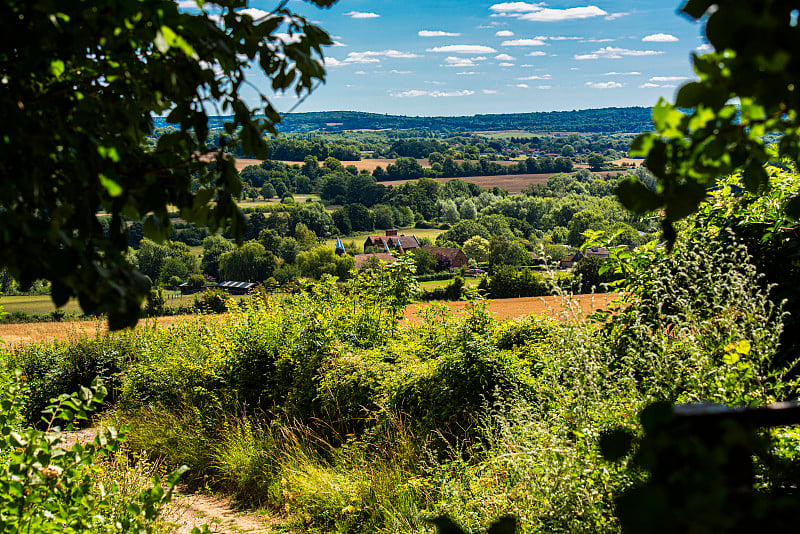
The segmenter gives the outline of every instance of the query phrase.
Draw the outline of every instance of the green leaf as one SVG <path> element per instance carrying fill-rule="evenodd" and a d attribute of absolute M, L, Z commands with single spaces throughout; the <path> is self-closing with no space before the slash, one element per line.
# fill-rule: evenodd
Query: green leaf
<path fill-rule="evenodd" d="M 652 133 L 645 133 L 636 137 L 632 143 L 629 152 L 630 157 L 643 156 L 647 156 L 655 141 L 658 137 Z"/>
<path fill-rule="evenodd" d="M 727 365 L 734 365 L 740 361 L 740 355 L 735 352 L 726 352 L 723 356 L 723 362 Z"/>
<path fill-rule="evenodd" d="M 784 206 L 784 211 L 788 217 L 790 217 L 796 220 L 800 220 L 800 195 L 791 198 Z"/>
<path fill-rule="evenodd" d="M 666 152 L 667 144 L 662 140 L 657 138 L 649 151 L 645 163 L 646 167 L 658 178 L 662 179 L 666 177 L 666 165 L 667 159 Z"/>
<path fill-rule="evenodd" d="M 759 193 L 766 189 L 769 181 L 769 177 L 763 166 L 758 162 L 753 161 L 743 171 L 742 176 L 744 184 L 748 192 L 755 194 Z"/>
<path fill-rule="evenodd" d="M 107 191 L 111 197 L 119 197 L 123 192 L 123 188 L 115 181 L 109 178 L 103 174 L 99 174 L 99 178 L 102 185 Z"/>
<path fill-rule="evenodd" d="M 674 410 L 672 404 L 667 401 L 659 401 L 651 404 L 642 410 L 639 417 L 645 432 L 649 434 L 658 428 L 662 427 L 669 422 L 674 419 Z"/>
<path fill-rule="evenodd" d="M 59 78 L 62 76 L 66 69 L 64 62 L 61 59 L 51 60 L 50 67 L 51 72 L 55 77 Z"/>
<path fill-rule="evenodd" d="M 617 196 L 622 204 L 628 209 L 635 213 L 640 214 L 649 212 L 659 208 L 663 203 L 662 198 L 657 194 L 651 190 L 635 177 L 632 176 L 620 182 L 616 189 Z"/>
<path fill-rule="evenodd" d="M 678 91 L 675 102 L 675 106 L 683 108 L 694 108 L 701 102 L 705 92 L 705 87 L 702 83 L 696 82 L 690 82 L 683 85 Z"/>
<path fill-rule="evenodd" d="M 661 98 L 653 109 L 652 115 L 655 128 L 662 136 L 669 137 L 681 137 L 683 133 L 680 128 L 681 122 L 686 116 L 670 104 Z"/>
<path fill-rule="evenodd" d="M 426 521 L 434 524 L 437 530 L 438 534 L 466 534 L 464 530 L 456 523 L 447 516 L 439 516 L 432 519 L 427 519 Z"/>
<path fill-rule="evenodd" d="M 619 461 L 623 458 L 630 452 L 633 441 L 633 434 L 628 430 L 621 428 L 617 428 L 612 430 L 604 432 L 600 435 L 599 445 L 602 456 L 607 460 L 613 462 Z"/>
<path fill-rule="evenodd" d="M 491 524 L 487 530 L 487 534 L 513 534 L 516 532 L 518 523 L 516 517 L 509 515 L 507 515 L 500 518 Z"/>
<path fill-rule="evenodd" d="M 680 10 L 693 18 L 698 19 L 702 17 L 706 12 L 715 2 L 714 0 L 688 0 L 684 6 Z"/>

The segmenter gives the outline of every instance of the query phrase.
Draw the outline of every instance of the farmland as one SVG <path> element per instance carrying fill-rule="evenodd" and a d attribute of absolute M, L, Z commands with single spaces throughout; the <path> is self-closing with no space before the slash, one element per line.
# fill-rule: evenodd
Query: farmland
<path fill-rule="evenodd" d="M 489 301 L 489 312 L 501 320 L 523 317 L 532 314 L 559 317 L 579 317 L 587 314 L 596 309 L 604 309 L 617 297 L 615 293 L 592 295 L 577 295 L 566 301 L 560 297 L 529 297 L 513 299 L 500 299 Z M 0 341 L 9 346 L 24 344 L 75 340 L 87 335 L 91 336 L 107 331 L 107 326 L 104 319 L 16 324 L 0 324 Z M 191 325 L 199 321 L 224 322 L 224 315 L 183 315 L 141 320 L 136 329 L 162 328 L 177 324 Z M 415 304 L 408 307 L 404 315 L 405 321 L 415 324 L 421 320 L 419 316 L 420 311 L 431 306 L 431 304 Z M 463 313 L 467 304 L 464 300 L 445 304 L 456 313 Z M 440 287 L 444 282 L 423 282 L 425 289 Z M 473 279 L 472 283 L 478 282 Z"/>

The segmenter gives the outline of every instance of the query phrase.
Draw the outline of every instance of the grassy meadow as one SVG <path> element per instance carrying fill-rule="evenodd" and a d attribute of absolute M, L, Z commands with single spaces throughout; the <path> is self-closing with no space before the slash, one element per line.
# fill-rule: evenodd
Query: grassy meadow
<path fill-rule="evenodd" d="M 23 312 L 29 314 L 48 314 L 57 310 L 49 295 L 38 295 L 34 296 L 4 296 L 0 297 L 0 303 L 6 313 Z M 78 300 L 72 299 L 66 303 L 68 304 L 59 309 L 67 313 L 76 314 L 82 314 Z"/>

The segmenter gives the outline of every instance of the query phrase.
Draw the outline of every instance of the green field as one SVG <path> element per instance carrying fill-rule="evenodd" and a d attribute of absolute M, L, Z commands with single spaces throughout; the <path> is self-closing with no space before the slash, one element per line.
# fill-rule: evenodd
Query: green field
<path fill-rule="evenodd" d="M 6 313 L 22 312 L 28 314 L 48 314 L 52 312 L 56 309 L 49 295 L 39 295 L 37 296 L 4 296 L 0 298 L 0 303 Z M 181 295 L 179 291 L 168 290 L 164 290 L 163 294 L 166 300 L 167 307 L 178 307 L 184 305 L 190 305 L 194 303 L 194 295 Z M 79 315 L 83 313 L 77 300 L 71 299 L 61 310 L 73 314 Z"/>
<path fill-rule="evenodd" d="M 439 280 L 427 281 L 419 283 L 420 289 L 427 290 L 429 291 L 437 288 L 444 287 L 448 285 L 452 282 L 452 278 L 447 280 Z M 480 283 L 481 277 L 474 277 L 470 276 L 464 278 L 464 287 L 476 287 Z"/>
<path fill-rule="evenodd" d="M 399 228 L 398 231 L 398 235 L 413 235 L 420 239 L 427 236 L 433 240 L 440 234 L 445 230 L 435 229 Z M 376 230 L 369 232 L 362 232 L 346 237 L 342 237 L 341 240 L 346 243 L 347 242 L 354 241 L 359 247 L 363 247 L 364 242 L 368 236 L 385 235 L 385 230 Z M 332 238 L 324 241 L 324 246 L 335 247 L 336 238 Z"/>
<path fill-rule="evenodd" d="M 46 314 L 50 313 L 56 309 L 49 295 L 40 295 L 36 296 L 4 296 L 0 299 L 0 303 L 3 307 L 5 312 L 11 313 L 16 312 L 23 312 L 29 314 Z M 82 312 L 76 299 L 71 299 L 65 306 L 60 309 L 68 313 L 81 314 Z"/>
<path fill-rule="evenodd" d="M 276 198 L 267 200 L 262 199 L 254 200 L 239 200 L 236 204 L 241 208 L 246 208 L 268 206 L 279 204 L 280 200 Z M 308 200 L 315 201 L 320 201 L 321 199 L 319 195 L 311 194 L 294 194 L 293 197 L 296 203 L 304 203 Z"/>

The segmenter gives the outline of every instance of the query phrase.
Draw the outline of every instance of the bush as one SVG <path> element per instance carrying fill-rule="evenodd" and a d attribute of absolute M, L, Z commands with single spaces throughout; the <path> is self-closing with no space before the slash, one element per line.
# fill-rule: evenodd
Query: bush
<path fill-rule="evenodd" d="M 228 309 L 228 304 L 230 297 L 228 293 L 223 290 L 215 289 L 209 289 L 195 296 L 194 303 L 194 307 L 203 313 L 225 313 Z"/>
<path fill-rule="evenodd" d="M 107 334 L 93 338 L 84 337 L 65 342 L 21 346 L 16 349 L 9 360 L 9 366 L 20 368 L 26 377 L 29 391 L 24 410 L 26 420 L 30 425 L 40 424 L 40 415 L 52 398 L 88 387 L 97 377 L 103 381 L 108 393 L 108 400 L 114 402 L 118 398 L 121 384 L 121 375 L 141 354 L 141 342 L 135 335 L 128 333 Z"/>

